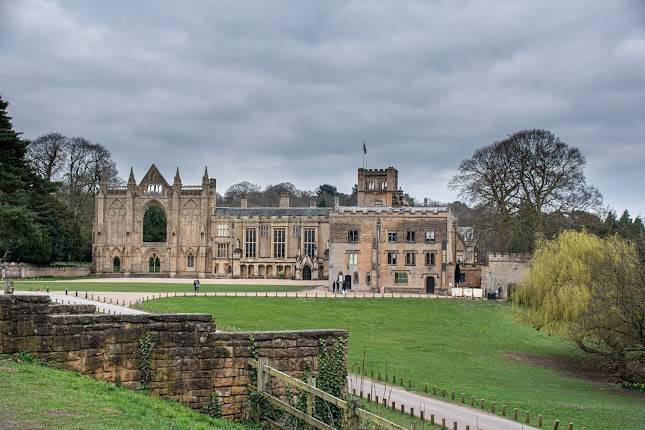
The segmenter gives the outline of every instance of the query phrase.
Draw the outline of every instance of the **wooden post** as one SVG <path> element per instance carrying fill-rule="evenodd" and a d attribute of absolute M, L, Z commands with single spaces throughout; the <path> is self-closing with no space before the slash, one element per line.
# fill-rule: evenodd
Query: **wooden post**
<path fill-rule="evenodd" d="M 392 400 L 391 405 L 392 410 L 394 410 L 395 412 L 396 408 L 396 404 L 394 400 L 393 402 Z"/>
<path fill-rule="evenodd" d="M 258 359 L 257 378 L 257 384 L 258 392 L 264 392 L 266 388 L 266 385 L 268 381 L 268 374 L 263 367 L 268 366 L 269 362 L 268 357 L 261 357 Z"/>
<path fill-rule="evenodd" d="M 568 430 L 573 430 L 573 424 L 574 423 L 570 422 L 568 424 Z"/>
<path fill-rule="evenodd" d="M 427 382 L 424 386 L 424 392 L 427 393 L 428 393 L 428 386 Z"/>
<path fill-rule="evenodd" d="M 400 410 L 402 414 L 405 413 L 405 408 L 404 404 L 401 404 L 400 406 Z"/>
<path fill-rule="evenodd" d="M 559 420 L 556 419 L 554 423 L 553 430 L 558 430 L 559 426 Z"/>
<path fill-rule="evenodd" d="M 430 422 L 433 427 L 435 424 L 435 418 L 434 414 L 431 414 L 430 419 L 431 417 Z"/>
<path fill-rule="evenodd" d="M 414 408 L 412 407 L 411 406 L 409 414 L 412 416 L 414 416 Z"/>
<path fill-rule="evenodd" d="M 465 393 L 461 393 L 461 403 L 463 404 L 465 400 Z"/>
<path fill-rule="evenodd" d="M 526 424 L 529 424 L 530 422 L 530 412 L 528 411 L 526 411 L 526 421 L 525 419 Z"/>
<path fill-rule="evenodd" d="M 307 393 L 306 397 L 307 405 L 307 415 L 312 416 L 314 416 L 315 404 L 315 402 L 314 395 L 310 393 Z M 316 386 L 316 379 L 310 376 L 309 376 L 307 380 L 308 384 L 314 387 Z"/>
<path fill-rule="evenodd" d="M 436 385 L 433 385 L 433 389 L 432 394 L 435 395 L 438 393 L 436 391 L 437 389 Z"/>
<path fill-rule="evenodd" d="M 453 390 L 451 390 L 451 400 L 454 401 L 455 399 L 455 391 Z"/>
<path fill-rule="evenodd" d="M 474 406 L 474 398 L 475 400 L 474 396 L 471 396 L 470 399 L 470 405 L 473 406 Z"/>
<path fill-rule="evenodd" d="M 411 390 L 412 384 L 411 385 L 411 381 L 409 378 L 408 383 L 408 389 Z"/>
<path fill-rule="evenodd" d="M 458 430 L 458 426 L 457 428 L 458 425 L 456 421 L 454 421 L 453 424 L 453 430 Z"/>
<path fill-rule="evenodd" d="M 485 403 L 485 399 L 480 399 L 480 408 L 483 409 L 484 409 Z"/>
<path fill-rule="evenodd" d="M 370 402 L 371 402 L 371 393 L 367 393 L 367 401 Z"/>
<path fill-rule="evenodd" d="M 445 420 L 445 418 L 442 418 L 442 429 L 446 429 Z"/>
<path fill-rule="evenodd" d="M 518 416 L 518 408 L 514 408 L 513 413 L 513 419 L 516 420 L 517 420 Z"/>
<path fill-rule="evenodd" d="M 543 421 L 543 417 L 542 415 L 538 415 L 538 427 L 542 427 Z"/>
<path fill-rule="evenodd" d="M 466 425 L 466 430 L 470 430 L 470 426 L 468 425 Z"/>
<path fill-rule="evenodd" d="M 506 416 L 506 405 L 502 405 L 502 416 Z"/>
<path fill-rule="evenodd" d="M 442 388 L 442 397 L 444 397 L 445 398 L 447 394 L 447 392 L 446 388 Z"/>
<path fill-rule="evenodd" d="M 424 421 L 424 412 L 422 409 L 420 412 L 420 417 L 421 421 Z"/>
<path fill-rule="evenodd" d="M 376 395 L 375 398 L 375 402 L 376 404 L 380 404 L 378 395 Z"/>
<path fill-rule="evenodd" d="M 381 373 L 379 370 L 378 375 L 378 380 L 381 381 Z"/>
<path fill-rule="evenodd" d="M 492 402 L 491 405 L 491 412 L 494 414 L 496 414 L 496 402 Z"/>

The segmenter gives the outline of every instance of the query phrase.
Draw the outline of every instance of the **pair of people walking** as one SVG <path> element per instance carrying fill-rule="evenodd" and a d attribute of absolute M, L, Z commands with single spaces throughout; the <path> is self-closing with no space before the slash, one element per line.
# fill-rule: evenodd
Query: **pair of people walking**
<path fill-rule="evenodd" d="M 197 293 L 199 292 L 200 285 L 200 281 L 197 279 L 193 281 L 193 284 L 194 292 Z"/>

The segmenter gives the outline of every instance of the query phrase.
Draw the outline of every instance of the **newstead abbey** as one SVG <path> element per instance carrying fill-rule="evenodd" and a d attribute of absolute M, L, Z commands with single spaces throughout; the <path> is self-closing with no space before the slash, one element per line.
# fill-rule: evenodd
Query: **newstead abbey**
<path fill-rule="evenodd" d="M 448 294 L 456 281 L 479 284 L 482 270 L 468 272 L 468 267 L 475 267 L 476 254 L 465 229 L 459 230 L 457 220 L 449 207 L 410 206 L 398 185 L 398 171 L 392 167 L 385 169 L 358 169 L 357 206 L 311 207 L 290 207 L 289 195 L 281 195 L 279 207 L 256 207 L 244 196 L 239 207 L 218 207 L 216 203 L 216 182 L 205 170 L 201 185 L 183 185 L 178 170 L 171 185 L 153 164 L 138 185 L 131 170 L 126 186 L 111 187 L 103 181 L 97 194 L 93 246 L 94 271 L 100 275 L 235 278 L 281 278 L 303 280 L 323 280 L 330 285 L 339 280 L 351 291 L 410 292 Z M 157 224 L 143 223 L 153 212 L 157 212 Z"/>

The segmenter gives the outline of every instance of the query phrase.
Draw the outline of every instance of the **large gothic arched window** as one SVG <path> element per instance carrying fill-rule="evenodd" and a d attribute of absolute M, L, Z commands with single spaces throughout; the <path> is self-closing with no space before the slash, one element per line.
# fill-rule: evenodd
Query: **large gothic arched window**
<path fill-rule="evenodd" d="M 165 212 L 161 205 L 157 203 L 153 203 L 148 206 L 143 218 L 143 242 L 166 242 L 167 222 Z"/>

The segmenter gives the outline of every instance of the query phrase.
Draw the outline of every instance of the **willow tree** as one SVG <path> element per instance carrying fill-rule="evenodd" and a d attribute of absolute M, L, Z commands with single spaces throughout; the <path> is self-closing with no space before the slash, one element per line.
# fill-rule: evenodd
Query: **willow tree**
<path fill-rule="evenodd" d="M 603 239 L 585 232 L 566 231 L 553 240 L 539 239 L 529 272 L 514 294 L 514 302 L 522 307 L 522 314 L 536 329 L 565 336 L 574 341 L 582 350 L 605 357 L 620 376 L 626 379 L 638 379 L 645 376 L 645 284 L 645 274 L 635 247 L 632 243 L 617 236 Z"/>

